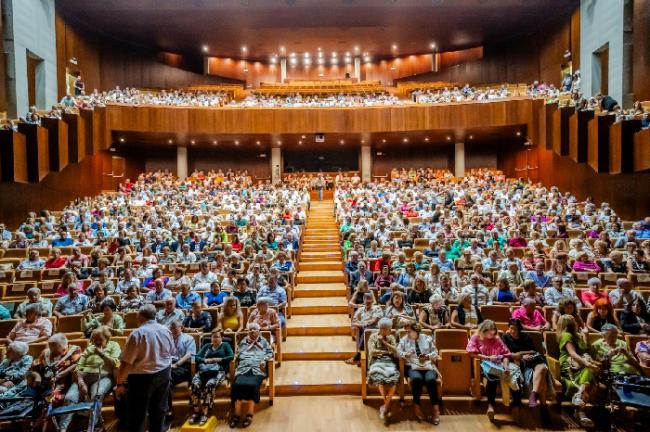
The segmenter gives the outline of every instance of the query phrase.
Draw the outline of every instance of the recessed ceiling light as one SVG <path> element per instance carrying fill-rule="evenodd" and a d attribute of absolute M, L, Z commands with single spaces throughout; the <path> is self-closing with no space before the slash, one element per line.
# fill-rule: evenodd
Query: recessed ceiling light
<path fill-rule="evenodd" d="M 258 145 L 260 145 L 260 141 L 258 139 L 256 142 L 256 145 L 260 146 Z"/>
<path fill-rule="evenodd" d="M 299 140 L 298 143 L 300 145 L 302 145 L 303 141 L 301 140 Z"/>
<path fill-rule="evenodd" d="M 406 138 L 403 138 L 403 142 L 406 143 L 408 142 L 408 138 L 404 137 Z"/>
<path fill-rule="evenodd" d="M 350 56 L 350 52 L 348 51 L 344 54 L 349 57 Z"/>
<path fill-rule="evenodd" d="M 244 73 L 248 72 L 248 68 L 246 67 L 244 67 L 243 72 L 246 72 Z"/>
<path fill-rule="evenodd" d="M 430 47 L 431 49 L 435 49 L 436 48 L 436 44 L 432 42 L 431 44 L 430 42 Z"/>
<path fill-rule="evenodd" d="M 321 47 L 319 47 L 318 46 L 317 51 L 321 51 Z"/>
<path fill-rule="evenodd" d="M 242 46 L 241 49 L 244 53 L 245 52 L 247 51 L 247 47 L 246 46 Z"/>
<path fill-rule="evenodd" d="M 191 144 L 194 145 L 195 144 L 195 140 L 191 140 Z"/>
<path fill-rule="evenodd" d="M 285 51 L 285 47 L 283 46 L 281 46 L 280 49 L 281 52 L 284 52 Z"/>
<path fill-rule="evenodd" d="M 361 143 L 364 144 L 365 142 L 365 140 L 361 140 Z"/>
<path fill-rule="evenodd" d="M 277 141 L 278 146 L 279 145 L 282 145 L 282 142 L 281 141 Z"/>
<path fill-rule="evenodd" d="M 386 143 L 386 139 L 382 139 L 382 143 Z"/>
<path fill-rule="evenodd" d="M 125 139 L 124 138 L 120 138 L 119 141 L 123 143 L 124 141 L 125 143 Z"/>
<path fill-rule="evenodd" d="M 203 45 L 202 48 L 203 52 L 208 52 L 209 48 L 208 45 Z"/>
<path fill-rule="evenodd" d="M 323 63 L 324 65 L 324 60 L 321 58 L 318 59 L 318 64 L 322 65 Z"/>
<path fill-rule="evenodd" d="M 393 44 L 392 47 L 393 50 L 396 50 L 397 49 L 397 45 L 395 44 Z"/>
<path fill-rule="evenodd" d="M 473 139 L 473 135 L 469 135 L 469 139 L 472 140 Z"/>
<path fill-rule="evenodd" d="M 239 144 L 239 140 L 235 140 L 234 143 L 237 147 Z"/>
<path fill-rule="evenodd" d="M 306 135 L 302 135 L 301 137 L 302 139 L 306 139 Z"/>
<path fill-rule="evenodd" d="M 295 57 L 296 55 L 296 53 L 295 52 L 291 52 L 290 55 L 291 57 Z"/>
<path fill-rule="evenodd" d="M 425 137 L 424 141 L 425 139 L 425 142 L 429 142 L 429 137 Z"/>
<path fill-rule="evenodd" d="M 517 131 L 516 134 L 516 136 L 521 136 L 521 132 L 519 131 Z"/>
<path fill-rule="evenodd" d="M 270 60 L 271 65 L 272 64 L 275 64 L 276 62 L 275 56 L 274 58 L 273 56 Z"/>
<path fill-rule="evenodd" d="M 342 145 L 346 142 L 342 139 L 339 141 L 341 145 Z"/>
<path fill-rule="evenodd" d="M 173 143 L 172 139 L 169 139 L 168 142 L 168 144 L 172 144 Z"/>
<path fill-rule="evenodd" d="M 213 140 L 212 143 L 215 145 L 217 145 L 218 141 L 217 143 L 217 140 Z"/>
<path fill-rule="evenodd" d="M 448 142 L 449 141 L 451 140 L 451 136 L 447 136 L 446 138 Z"/>
<path fill-rule="evenodd" d="M 310 57 L 310 53 L 309 52 L 305 52 L 304 55 L 305 58 L 309 58 Z"/>

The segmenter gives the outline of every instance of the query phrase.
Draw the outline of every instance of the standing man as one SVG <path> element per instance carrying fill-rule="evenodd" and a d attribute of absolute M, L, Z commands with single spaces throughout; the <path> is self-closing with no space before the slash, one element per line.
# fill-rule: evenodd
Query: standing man
<path fill-rule="evenodd" d="M 323 191 L 326 185 L 326 183 L 324 177 L 320 174 L 319 174 L 315 182 L 315 186 L 317 190 L 318 196 L 318 200 L 321 201 L 323 200 Z"/>
<path fill-rule="evenodd" d="M 129 432 L 145 432 L 145 420 L 148 414 L 149 420 L 148 432 L 162 432 L 164 428 L 164 420 L 168 405 L 168 395 L 171 376 L 171 368 L 173 355 L 175 351 L 173 338 L 169 329 L 155 321 L 156 311 L 154 305 L 148 304 L 140 308 L 137 315 L 138 328 L 129 337 L 122 352 L 121 364 L 117 379 L 117 394 L 118 398 L 126 392 L 127 427 Z M 128 387 L 124 386 L 128 381 Z"/>
<path fill-rule="evenodd" d="M 81 77 L 81 73 L 77 71 L 76 78 L 76 79 L 74 83 L 74 92 L 75 96 L 85 95 L 85 84 Z"/>

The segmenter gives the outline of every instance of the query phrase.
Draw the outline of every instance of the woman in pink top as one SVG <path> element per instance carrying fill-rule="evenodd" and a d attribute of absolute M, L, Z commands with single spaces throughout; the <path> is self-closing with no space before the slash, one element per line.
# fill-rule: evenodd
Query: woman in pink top
<path fill-rule="evenodd" d="M 512 318 L 520 320 L 524 330 L 536 331 L 541 330 L 546 330 L 548 326 L 546 319 L 536 306 L 536 301 L 532 298 L 527 297 L 523 301 L 521 307 L 515 310 L 512 314 Z"/>
<path fill-rule="evenodd" d="M 589 289 L 587 290 L 583 290 L 580 297 L 584 307 L 592 307 L 598 299 L 604 299 L 610 301 L 607 293 L 601 290 L 602 286 L 602 283 L 600 279 L 596 277 L 593 277 L 588 280 L 587 284 Z"/>
<path fill-rule="evenodd" d="M 494 419 L 494 407 L 496 403 L 496 391 L 499 380 L 508 381 L 507 385 L 511 387 L 511 404 L 513 408 L 512 416 L 515 416 L 521 403 L 521 392 L 516 382 L 520 373 L 519 369 L 514 363 L 510 363 L 510 359 L 511 353 L 499 336 L 494 321 L 490 320 L 485 320 L 479 326 L 475 335 L 470 338 L 467 347 L 467 351 L 470 355 L 483 361 L 488 361 L 502 366 L 505 372 L 502 378 L 491 376 L 487 377 L 487 385 L 486 389 L 488 401 L 487 415 L 491 423 Z"/>
<path fill-rule="evenodd" d="M 577 255 L 576 260 L 573 264 L 572 269 L 577 272 L 601 272 L 602 270 L 600 266 L 594 261 L 589 260 L 588 254 L 586 252 L 582 252 Z"/>

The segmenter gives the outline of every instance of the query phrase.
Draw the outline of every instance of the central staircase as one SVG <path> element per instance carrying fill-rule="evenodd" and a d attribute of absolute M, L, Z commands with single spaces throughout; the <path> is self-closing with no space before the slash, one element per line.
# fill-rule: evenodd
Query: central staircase
<path fill-rule="evenodd" d="M 282 366 L 275 372 L 276 396 L 349 394 L 361 395 L 361 374 L 357 367 L 346 365 L 343 360 L 354 355 L 355 344 L 351 337 L 345 283 L 339 243 L 338 229 L 334 215 L 334 204 L 332 200 L 312 202 L 308 215 L 303 245 L 298 266 L 299 272 L 296 279 L 295 296 L 292 305 L 292 318 L 287 321 L 287 340 L 283 343 Z"/>

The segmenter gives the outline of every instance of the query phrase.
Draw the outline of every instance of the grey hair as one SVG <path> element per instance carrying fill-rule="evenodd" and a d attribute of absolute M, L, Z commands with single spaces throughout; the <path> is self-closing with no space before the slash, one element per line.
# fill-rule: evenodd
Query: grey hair
<path fill-rule="evenodd" d="M 27 315 L 27 313 L 34 312 L 38 315 L 40 316 L 42 314 L 42 310 L 40 305 L 38 304 L 28 304 L 25 308 L 25 315 Z"/>
<path fill-rule="evenodd" d="M 55 344 L 61 347 L 67 346 L 68 342 L 68 340 L 64 333 L 56 333 L 49 337 L 48 342 L 50 344 Z"/>
<path fill-rule="evenodd" d="M 19 341 L 14 341 L 9 344 L 8 347 L 9 350 L 12 350 L 21 356 L 22 356 L 28 353 L 29 347 L 27 343 Z"/>
<path fill-rule="evenodd" d="M 178 319 L 175 319 L 170 322 L 169 326 L 183 327 L 183 326 L 182 322 Z"/>
<path fill-rule="evenodd" d="M 531 304 L 536 304 L 536 302 L 533 298 L 527 297 L 522 301 L 522 305 L 525 306 L 527 306 Z"/>
<path fill-rule="evenodd" d="M 618 288 L 619 286 L 619 289 L 623 285 L 627 283 L 629 283 L 629 279 L 625 278 L 618 278 L 616 282 Z"/>
<path fill-rule="evenodd" d="M 614 331 L 618 332 L 618 328 L 615 325 L 607 323 L 608 324 L 604 324 L 601 328 L 601 333 L 606 333 L 610 331 Z"/>
<path fill-rule="evenodd" d="M 255 329 L 260 330 L 261 328 L 259 324 L 254 322 L 250 322 L 252 323 L 248 323 L 247 327 L 250 331 L 251 330 Z"/>
<path fill-rule="evenodd" d="M 393 321 L 389 318 L 383 317 L 385 318 L 381 318 L 378 322 L 378 328 L 380 329 L 387 328 L 391 328 L 392 330 L 393 325 Z"/>
<path fill-rule="evenodd" d="M 155 318 L 156 314 L 156 309 L 154 305 L 150 304 L 146 304 L 146 305 L 141 306 L 139 310 L 138 309 L 138 314 L 143 318 L 147 320 L 152 320 Z"/>
<path fill-rule="evenodd" d="M 600 279 L 596 277 L 592 277 L 587 281 L 587 285 L 602 285 L 602 283 Z"/>
<path fill-rule="evenodd" d="M 26 292 L 27 295 L 33 294 L 37 294 L 39 295 L 41 294 L 41 290 L 39 288 L 35 287 L 30 287 Z"/>
<path fill-rule="evenodd" d="M 434 295 L 430 296 L 429 301 L 431 303 L 440 302 L 444 301 L 443 297 L 439 294 L 432 294 Z"/>
<path fill-rule="evenodd" d="M 259 304 L 264 303 L 268 305 L 271 301 L 271 299 L 267 297 L 261 297 L 259 298 L 258 298 L 256 303 Z"/>

